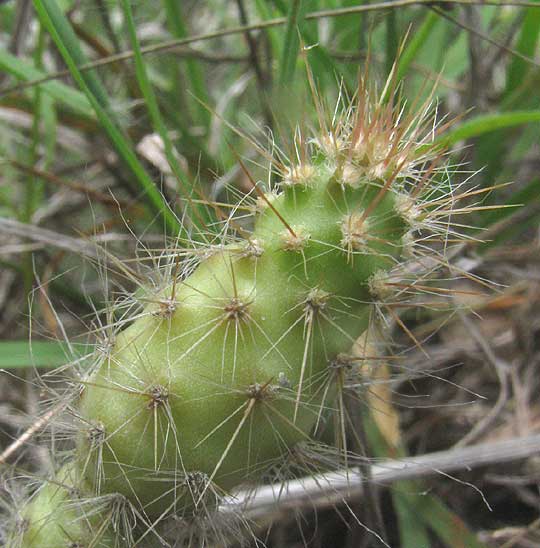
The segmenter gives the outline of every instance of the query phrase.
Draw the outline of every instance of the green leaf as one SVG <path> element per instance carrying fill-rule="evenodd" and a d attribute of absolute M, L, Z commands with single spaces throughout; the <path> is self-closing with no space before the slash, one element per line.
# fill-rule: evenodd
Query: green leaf
<path fill-rule="evenodd" d="M 398 16 L 395 10 L 389 10 L 385 16 L 385 27 L 386 35 L 385 46 L 386 44 L 385 53 L 386 74 L 390 74 L 394 65 L 399 47 L 399 37 L 398 39 L 399 31 Z"/>
<path fill-rule="evenodd" d="M 436 141 L 443 146 L 451 146 L 457 142 L 475 137 L 504 128 L 510 128 L 526 124 L 540 121 L 540 110 L 522 110 L 505 113 L 498 113 L 481 115 L 466 121 L 459 125 L 454 129 L 447 132 Z"/>
<path fill-rule="evenodd" d="M 280 74 L 279 80 L 282 89 L 286 90 L 292 85 L 299 51 L 299 34 L 306 46 L 310 47 L 309 52 L 310 67 L 319 88 L 323 91 L 325 80 L 332 80 L 338 72 L 332 59 L 327 51 L 319 42 L 316 26 L 308 25 L 304 17 L 309 8 L 313 7 L 314 1 L 294 1 L 288 4 L 282 0 L 275 0 L 275 5 L 282 14 L 287 14 L 287 23 L 284 44 L 281 51 Z"/>
<path fill-rule="evenodd" d="M 523 55 L 534 58 L 535 53 L 540 34 L 540 2 L 538 8 L 527 8 L 515 49 Z M 508 67 L 506 79 L 506 88 L 504 94 L 505 98 L 509 96 L 514 90 L 520 86 L 525 79 L 528 71 L 534 67 L 524 59 L 514 55 Z"/>
<path fill-rule="evenodd" d="M 196 99 L 191 101 L 191 105 L 197 114 L 198 121 L 206 127 L 210 126 L 211 114 L 203 105 L 210 105 L 209 95 L 207 90 L 203 72 L 199 62 L 194 59 L 187 59 L 185 62 L 187 70 L 187 75 L 191 85 L 191 89 Z M 180 39 L 188 37 L 187 29 L 182 15 L 181 4 L 178 0 L 163 0 L 166 14 L 166 20 L 170 31 L 173 36 Z M 177 80 L 177 85 L 185 87 L 182 81 Z M 183 90 L 178 90 L 179 94 Z"/>
<path fill-rule="evenodd" d="M 52 80 L 38 85 L 42 90 L 61 104 L 69 108 L 79 115 L 89 119 L 95 119 L 95 115 L 93 111 L 90 103 L 83 93 L 55 80 Z M 0 69 L 23 81 L 30 81 L 42 79 L 46 74 L 34 67 L 32 62 L 22 57 L 16 57 L 4 49 L 0 48 Z"/>
<path fill-rule="evenodd" d="M 72 354 L 67 344 L 56 341 L 0 341 L 0 368 L 8 369 L 29 367 L 46 368 L 52 368 L 60 366 L 79 358 L 91 350 L 90 346 L 84 345 L 71 345 L 76 355 Z"/>
<path fill-rule="evenodd" d="M 177 159 L 176 152 L 161 114 L 154 91 L 149 79 L 138 39 L 133 16 L 129 0 L 121 0 L 121 5 L 123 10 L 134 55 L 137 80 L 142 93 L 151 118 L 154 130 L 159 134 L 164 144 L 165 155 L 171 169 L 180 185 L 182 194 L 190 205 L 192 222 L 202 230 L 206 225 L 206 221 L 210 221 L 207 211 L 199 204 L 190 201 L 193 185 L 180 165 Z"/>
<path fill-rule="evenodd" d="M 290 4 L 287 16 L 287 24 L 285 33 L 284 44 L 282 51 L 280 74 L 279 83 L 283 87 L 293 80 L 296 65 L 296 61 L 298 53 L 299 43 L 297 34 L 298 32 L 297 28 L 299 24 L 299 19 L 301 15 L 300 9 L 302 4 L 301 0 L 293 0 Z"/>
<path fill-rule="evenodd" d="M 164 198 L 138 159 L 128 138 L 121 130 L 109 106 L 109 101 L 106 93 L 95 71 L 80 71 L 79 66 L 88 63 L 71 26 L 57 4 L 55 0 L 33 0 L 35 9 L 40 19 L 54 41 L 75 80 L 87 97 L 116 151 L 133 174 L 136 183 L 146 194 L 153 209 L 161 214 L 169 230 L 176 235 L 182 228 L 181 224 L 170 209 Z"/>
<path fill-rule="evenodd" d="M 69 22 L 55 0 L 34 0 L 34 7 L 67 63 L 70 70 L 75 78 L 75 73 L 71 68 L 77 66 L 86 64 L 88 60 L 82 49 L 78 40 Z M 77 75 L 85 84 L 102 107 L 109 108 L 109 102 L 107 93 L 100 80 L 95 70 L 88 70 L 83 72 L 77 71 Z"/>
<path fill-rule="evenodd" d="M 402 481 L 392 489 L 392 501 L 398 520 L 400 543 L 401 548 L 412 548 L 429 547 L 430 543 L 427 530 L 416 514 L 414 508 L 410 503 L 409 499 L 403 491 L 410 489 L 412 487 L 408 482 Z"/>
<path fill-rule="evenodd" d="M 400 521 L 400 535 L 404 535 L 403 539 L 409 544 L 402 543 L 401 545 L 410 548 L 427 548 L 431 545 L 420 539 L 425 538 L 425 528 L 429 528 L 450 548 L 486 548 L 486 546 L 478 541 L 476 536 L 458 516 L 444 505 L 437 496 L 428 494 L 422 482 L 417 480 L 400 480 L 393 484 L 393 499 Z M 392 453 L 392 457 L 406 458 L 407 452 L 403 447 L 389 447 L 387 442 L 379 430 L 371 415 L 364 414 L 364 425 L 370 446 L 376 457 L 386 457 Z M 403 529 L 403 522 L 406 518 L 410 520 Z M 415 527 L 419 529 L 416 533 L 412 531 Z M 421 544 L 413 544 L 419 540 Z"/>
<path fill-rule="evenodd" d="M 397 70 L 397 82 L 401 81 L 408 69 L 410 65 L 415 59 L 426 42 L 439 19 L 438 15 L 432 11 L 428 11 L 428 12 L 419 28 L 414 32 L 406 47 L 400 57 Z"/>
<path fill-rule="evenodd" d="M 520 206 L 524 205 L 540 203 L 540 179 L 537 178 L 532 181 L 506 199 L 504 207 L 482 211 L 478 221 L 478 226 L 489 227 L 506 219 L 511 219 L 513 215 L 520 215 Z M 531 215 L 524 219 L 521 215 L 518 223 L 510 223 L 491 240 L 487 241 L 480 246 L 481 252 L 501 244 L 513 236 L 524 233 L 524 232 L 530 225 L 540 223 L 540 213 L 535 212 L 533 207 Z"/>
<path fill-rule="evenodd" d="M 439 498 L 434 495 L 428 494 L 414 495 L 408 497 L 411 510 L 441 539 L 448 548 L 486 548 L 486 545 L 479 541 L 474 533 L 470 531 L 464 522 L 442 502 Z"/>
<path fill-rule="evenodd" d="M 506 86 L 499 100 L 499 108 L 503 111 L 526 105 L 530 108 L 537 108 L 539 103 L 535 91 L 537 83 L 534 76 L 537 71 L 535 66 L 522 57 L 515 55 L 511 59 L 508 65 L 506 76 Z M 485 174 L 488 179 L 495 179 L 503 170 L 504 162 L 509 156 L 509 151 L 513 150 L 515 145 L 512 135 L 500 130 L 483 138 L 477 145 L 476 157 L 480 166 L 485 168 Z M 523 19 L 520 32 L 514 49 L 526 57 L 534 58 L 539 39 L 540 27 L 540 4 L 537 8 L 528 8 Z"/>

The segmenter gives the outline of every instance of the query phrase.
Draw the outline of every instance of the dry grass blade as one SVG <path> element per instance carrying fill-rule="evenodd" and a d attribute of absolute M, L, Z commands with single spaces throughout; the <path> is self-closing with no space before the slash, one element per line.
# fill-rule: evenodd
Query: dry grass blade
<path fill-rule="evenodd" d="M 252 520 L 267 520 L 292 508 L 296 510 L 304 506 L 321 508 L 331 506 L 342 501 L 362 497 L 366 480 L 366 476 L 357 469 L 345 469 L 258 488 L 254 491 L 241 491 L 228 498 L 220 507 L 220 513 L 236 512 L 241 508 Z M 490 465 L 507 463 L 535 456 L 540 452 L 540 433 L 530 436 L 480 444 L 468 447 L 437 452 L 400 460 L 389 460 L 369 465 L 370 481 L 379 484 L 390 484 L 394 482 L 440 474 L 446 475 L 451 472 L 464 471 Z"/>
<path fill-rule="evenodd" d="M 27 239 L 64 250 L 76 254 L 81 255 L 97 261 L 100 257 L 97 246 L 91 242 L 75 238 L 55 232 L 51 230 L 14 220 L 0 217 L 0 232 L 6 235 L 13 236 L 23 239 Z"/>

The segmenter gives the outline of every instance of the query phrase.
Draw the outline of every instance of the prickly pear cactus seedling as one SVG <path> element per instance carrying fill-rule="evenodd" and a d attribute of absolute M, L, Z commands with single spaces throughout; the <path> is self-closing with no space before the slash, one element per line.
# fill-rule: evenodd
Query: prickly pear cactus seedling
<path fill-rule="evenodd" d="M 78 496 L 123 500 L 135 517 L 137 535 L 147 539 L 158 534 L 155 524 L 171 516 L 194 517 L 217 508 L 223 495 L 243 484 L 256 482 L 274 465 L 312 438 L 333 409 L 342 409 L 344 380 L 359 364 L 349 353 L 354 341 L 371 326 L 384 299 L 395 292 L 403 262 L 428 250 L 430 235 L 446 234 L 444 217 L 451 213 L 447 182 L 438 188 L 440 155 L 432 144 L 433 122 L 425 105 L 408 115 L 393 105 L 397 98 L 373 97 L 364 85 L 355 101 L 330 124 L 318 103 L 319 129 L 308 137 L 297 131 L 291 160 L 273 162 L 281 180 L 275 188 L 265 190 L 254 180 L 253 229 L 234 228 L 234 218 L 226 221 L 221 241 L 187 250 L 175 245 L 166 251 L 168 279 L 156 290 L 145 288 L 132 298 L 143 304 L 134 316 L 111 325 L 92 373 L 81 376 L 71 414 L 78 423 L 75 456 L 66 466 L 78 479 Z M 43 489 L 23 511 L 17 546 L 48 546 L 42 538 L 53 538 L 56 546 L 129 545 L 128 535 L 121 536 L 110 511 L 102 508 L 81 520 L 72 516 L 80 506 L 60 473 L 55 481 Z M 58 513 L 68 499 L 73 505 Z M 437 262 L 445 262 L 440 251 Z"/>

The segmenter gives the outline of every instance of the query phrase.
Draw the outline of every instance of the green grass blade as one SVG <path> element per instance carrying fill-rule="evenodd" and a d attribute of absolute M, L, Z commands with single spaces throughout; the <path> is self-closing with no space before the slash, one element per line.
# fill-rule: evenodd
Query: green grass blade
<path fill-rule="evenodd" d="M 72 349 L 79 355 L 72 356 L 67 344 L 56 341 L 0 341 L 0 368 L 7 369 L 12 369 L 29 367 L 46 368 L 51 368 L 63 365 L 89 352 L 91 348 L 85 345 L 75 346 L 72 345 Z"/>
<path fill-rule="evenodd" d="M 522 217 L 520 206 L 540 204 L 540 179 L 536 178 L 506 199 L 504 206 L 517 206 L 515 207 L 502 207 L 498 209 L 482 211 L 477 224 L 487 228 L 507 219 L 507 224 L 504 229 L 500 230 L 492 240 L 488 240 L 480 246 L 481 252 L 497 246 L 510 238 L 524 232 L 529 226 L 540 223 L 540 214 L 534 208 L 530 215 L 525 218 Z M 519 216 L 519 222 L 515 223 L 510 221 L 513 216 Z"/>
<path fill-rule="evenodd" d="M 403 546 L 410 548 L 427 547 L 431 544 L 412 544 L 417 540 L 426 537 L 426 528 L 430 529 L 450 548 L 462 547 L 467 548 L 488 548 L 478 541 L 476 536 L 458 516 L 444 505 L 437 496 L 426 493 L 425 487 L 421 481 L 415 480 L 401 480 L 394 483 L 392 494 L 401 527 L 406 526 L 400 530 Z M 385 457 L 391 454 L 395 458 L 406 458 L 408 452 L 402 447 L 390 447 L 370 415 L 364 415 L 364 423 L 370 446 L 377 457 Z M 404 519 L 409 519 L 408 523 L 402 524 Z M 417 535 L 412 529 L 417 528 Z M 403 541 L 410 543 L 404 545 Z"/>
<path fill-rule="evenodd" d="M 399 46 L 397 12 L 391 9 L 386 15 L 385 19 L 386 25 L 386 38 L 385 45 L 386 47 L 385 56 L 386 71 L 389 75 L 396 59 Z"/>
<path fill-rule="evenodd" d="M 500 98 L 500 110 L 504 111 L 525 106 L 526 105 L 530 108 L 537 108 L 539 104 L 537 95 L 535 91 L 535 77 L 536 67 L 517 55 L 512 57 L 508 65 L 506 76 L 506 86 Z M 512 135 L 500 130 L 483 138 L 478 144 L 476 156 L 480 165 L 485 168 L 484 172 L 488 179 L 494 179 L 501 173 L 505 159 L 513 148 L 515 144 Z M 518 52 L 527 57 L 534 58 L 540 34 L 540 2 L 538 8 L 528 8 L 523 19 L 515 48 Z"/>
<path fill-rule="evenodd" d="M 399 528 L 400 545 L 404 548 L 415 548 L 429 546 L 427 529 L 424 524 L 416 514 L 410 500 L 421 491 L 415 483 L 411 481 L 403 480 L 394 483 L 391 490 L 392 502 L 395 510 Z M 407 454 L 400 448 L 393 448 L 390 450 L 388 442 L 381 433 L 371 413 L 366 413 L 363 418 L 364 427 L 369 441 L 369 445 L 376 457 L 388 456 L 391 452 L 393 457 L 403 457 Z"/>
<path fill-rule="evenodd" d="M 75 113 L 87 119 L 95 119 L 95 115 L 90 103 L 83 93 L 73 89 L 58 81 L 52 80 L 39 85 L 42 90 L 57 101 L 70 109 Z M 4 49 L 0 47 L 0 70 L 8 73 L 18 79 L 26 82 L 40 79 L 44 77 L 45 73 L 35 68 L 32 62 L 22 57 L 13 55 Z"/>
<path fill-rule="evenodd" d="M 287 23 L 285 32 L 284 45 L 282 51 L 279 82 L 281 87 L 285 87 L 289 83 L 293 81 L 299 47 L 298 32 L 299 19 L 301 15 L 300 10 L 302 4 L 301 0 L 293 0 L 290 4 L 287 16 Z"/>
<path fill-rule="evenodd" d="M 282 0 L 274 0 L 279 12 L 287 15 L 286 38 L 281 53 L 280 73 L 279 81 L 283 90 L 292 85 L 299 48 L 299 33 L 306 45 L 317 45 L 309 50 L 309 58 L 310 68 L 321 92 L 324 88 L 325 82 L 333 80 L 335 75 L 339 73 L 332 58 L 327 51 L 319 42 L 318 36 L 314 29 L 309 27 L 304 20 L 308 7 L 314 7 L 305 1 L 299 2 L 298 13 L 294 14 L 295 3 L 291 3 L 287 9 L 287 3 Z M 292 29 L 290 35 L 288 29 Z"/>
<path fill-rule="evenodd" d="M 44 23 L 73 74 L 70 64 L 76 66 L 85 64 L 88 60 L 81 48 L 79 41 L 74 32 L 69 22 L 55 0 L 34 0 L 33 3 L 36 11 Z M 107 93 L 94 69 L 82 72 L 78 71 L 78 73 L 92 94 L 103 108 L 108 108 L 109 104 Z M 68 63 L 63 50 L 67 50 L 71 63 Z"/>
<path fill-rule="evenodd" d="M 40 19 L 54 41 L 75 80 L 87 97 L 96 113 L 97 117 L 119 155 L 132 172 L 138 185 L 146 194 L 154 210 L 161 214 L 168 229 L 174 233 L 178 233 L 181 229 L 181 225 L 176 217 L 170 210 L 164 198 L 155 185 L 136 156 L 132 145 L 120 129 L 109 109 L 107 96 L 97 76 L 91 71 L 80 72 L 78 66 L 87 62 L 72 28 L 57 4 L 54 0 L 33 0 L 35 9 Z"/>
<path fill-rule="evenodd" d="M 192 108 L 195 110 L 198 122 L 207 128 L 211 120 L 211 113 L 202 105 L 209 105 L 210 101 L 202 69 L 199 62 L 194 59 L 188 58 L 185 62 L 187 71 L 187 75 L 191 85 L 191 90 L 197 99 L 190 102 Z M 188 34 L 181 9 L 181 3 L 176 0 L 163 0 L 166 14 L 166 19 L 169 30 L 174 37 L 180 39 L 187 38 Z M 181 90 L 176 91 L 181 92 Z"/>
<path fill-rule="evenodd" d="M 536 178 L 507 198 L 504 204 L 506 206 L 518 206 L 523 204 L 538 203 L 540 202 L 540 179 Z M 516 213 L 515 209 L 511 207 L 501 207 L 503 208 L 484 211 L 481 217 L 482 221 L 482 226 L 487 227 L 508 217 Z"/>
<path fill-rule="evenodd" d="M 129 35 L 134 55 L 137 80 L 142 93 L 151 118 L 154 129 L 160 136 L 163 142 L 165 155 L 170 167 L 181 187 L 181 192 L 188 202 L 191 196 L 193 189 L 193 185 L 189 180 L 187 175 L 181 167 L 174 152 L 176 152 L 169 136 L 169 133 L 162 117 L 158 103 L 151 83 L 148 76 L 137 35 L 134 19 L 129 0 L 121 0 L 121 6 L 124 14 Z M 195 225 L 202 229 L 205 227 L 205 220 L 209 220 L 207 210 L 203 209 L 200 205 L 191 202 L 191 218 Z"/>
<path fill-rule="evenodd" d="M 402 54 L 400 56 L 397 71 L 397 81 L 400 82 L 402 80 L 411 64 L 417 56 L 420 51 L 424 46 L 436 24 L 439 18 L 437 14 L 430 10 L 425 17 L 420 26 L 413 34 Z"/>
<path fill-rule="evenodd" d="M 255 0 L 255 6 L 260 19 L 263 20 L 270 20 L 278 16 L 273 8 L 266 0 Z M 271 51 L 275 52 L 279 52 L 280 48 L 280 43 L 282 39 L 282 33 L 278 29 L 270 27 L 266 31 L 271 47 Z"/>
<path fill-rule="evenodd" d="M 501 129 L 505 129 L 540 121 L 540 110 L 522 110 L 505 113 L 498 113 L 481 115 L 464 122 L 448 132 L 436 141 L 443 146 L 451 146 L 460 141 L 476 137 Z"/>
<path fill-rule="evenodd" d="M 540 1 L 538 8 L 528 8 L 525 15 L 515 49 L 526 57 L 534 58 L 540 35 Z M 514 55 L 508 67 L 506 79 L 506 86 L 504 94 L 504 98 L 508 97 L 525 80 L 527 73 L 534 67 L 524 59 Z"/>
<path fill-rule="evenodd" d="M 409 498 L 410 506 L 415 513 L 444 543 L 449 548 L 487 548 L 485 544 L 481 543 L 477 538 L 475 534 L 470 531 L 466 525 L 455 513 L 448 509 L 444 503 L 437 496 L 430 494 L 424 494 L 420 496 L 416 495 Z"/>
<path fill-rule="evenodd" d="M 37 165 L 41 158 L 41 144 L 46 141 L 45 151 L 45 167 L 54 155 L 54 145 L 56 137 L 56 125 L 54 113 L 53 101 L 49 96 L 44 96 L 42 88 L 38 86 L 33 90 L 33 119 L 30 144 L 26 157 L 29 165 Z M 29 173 L 25 178 L 25 203 L 19 215 L 19 220 L 25 223 L 31 223 L 34 214 L 41 204 L 44 196 L 45 182 L 41 177 Z M 23 277 L 25 294 L 30 295 L 34 279 L 34 268 L 32 252 L 23 253 L 22 260 L 24 271 Z M 37 68 L 42 70 L 45 45 L 45 34 L 40 24 L 34 54 L 34 61 Z M 42 128 L 51 132 L 47 134 L 47 140 L 42 133 Z"/>
<path fill-rule="evenodd" d="M 413 548 L 426 547 L 430 546 L 430 541 L 426 527 L 419 519 L 409 501 L 409 498 L 402 492 L 411 489 L 415 489 L 407 483 L 403 481 L 396 485 L 392 491 L 392 501 L 398 520 L 400 543 L 401 548 Z"/>

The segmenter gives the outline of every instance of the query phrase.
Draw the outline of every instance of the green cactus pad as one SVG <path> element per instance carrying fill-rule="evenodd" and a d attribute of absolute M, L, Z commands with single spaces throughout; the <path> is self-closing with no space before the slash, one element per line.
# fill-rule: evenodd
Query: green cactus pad
<path fill-rule="evenodd" d="M 296 443 L 308 438 L 331 391 L 325 389 L 333 380 L 329 364 L 349 348 L 366 327 L 370 312 L 370 278 L 378 271 L 392 269 L 400 255 L 403 237 L 409 227 L 396 208 L 396 194 L 385 189 L 382 181 L 362 180 L 353 186 L 343 181 L 340 166 L 323 162 L 303 170 L 302 184 L 283 183 L 283 191 L 259 214 L 248 242 L 252 246 L 231 244 L 218 248 L 187 277 L 157 296 L 134 323 L 118 335 L 111 354 L 85 388 L 79 409 L 87 424 L 102 424 L 105 434 L 102 445 L 93 448 L 88 435 L 81 436 L 79 462 L 88 481 L 99 479 L 102 492 L 118 492 L 141 505 L 149 515 L 185 510 L 202 501 L 200 489 L 191 489 L 189 479 L 193 473 L 204 474 L 208 482 L 206 492 L 222 492 L 250 479 Z"/>

